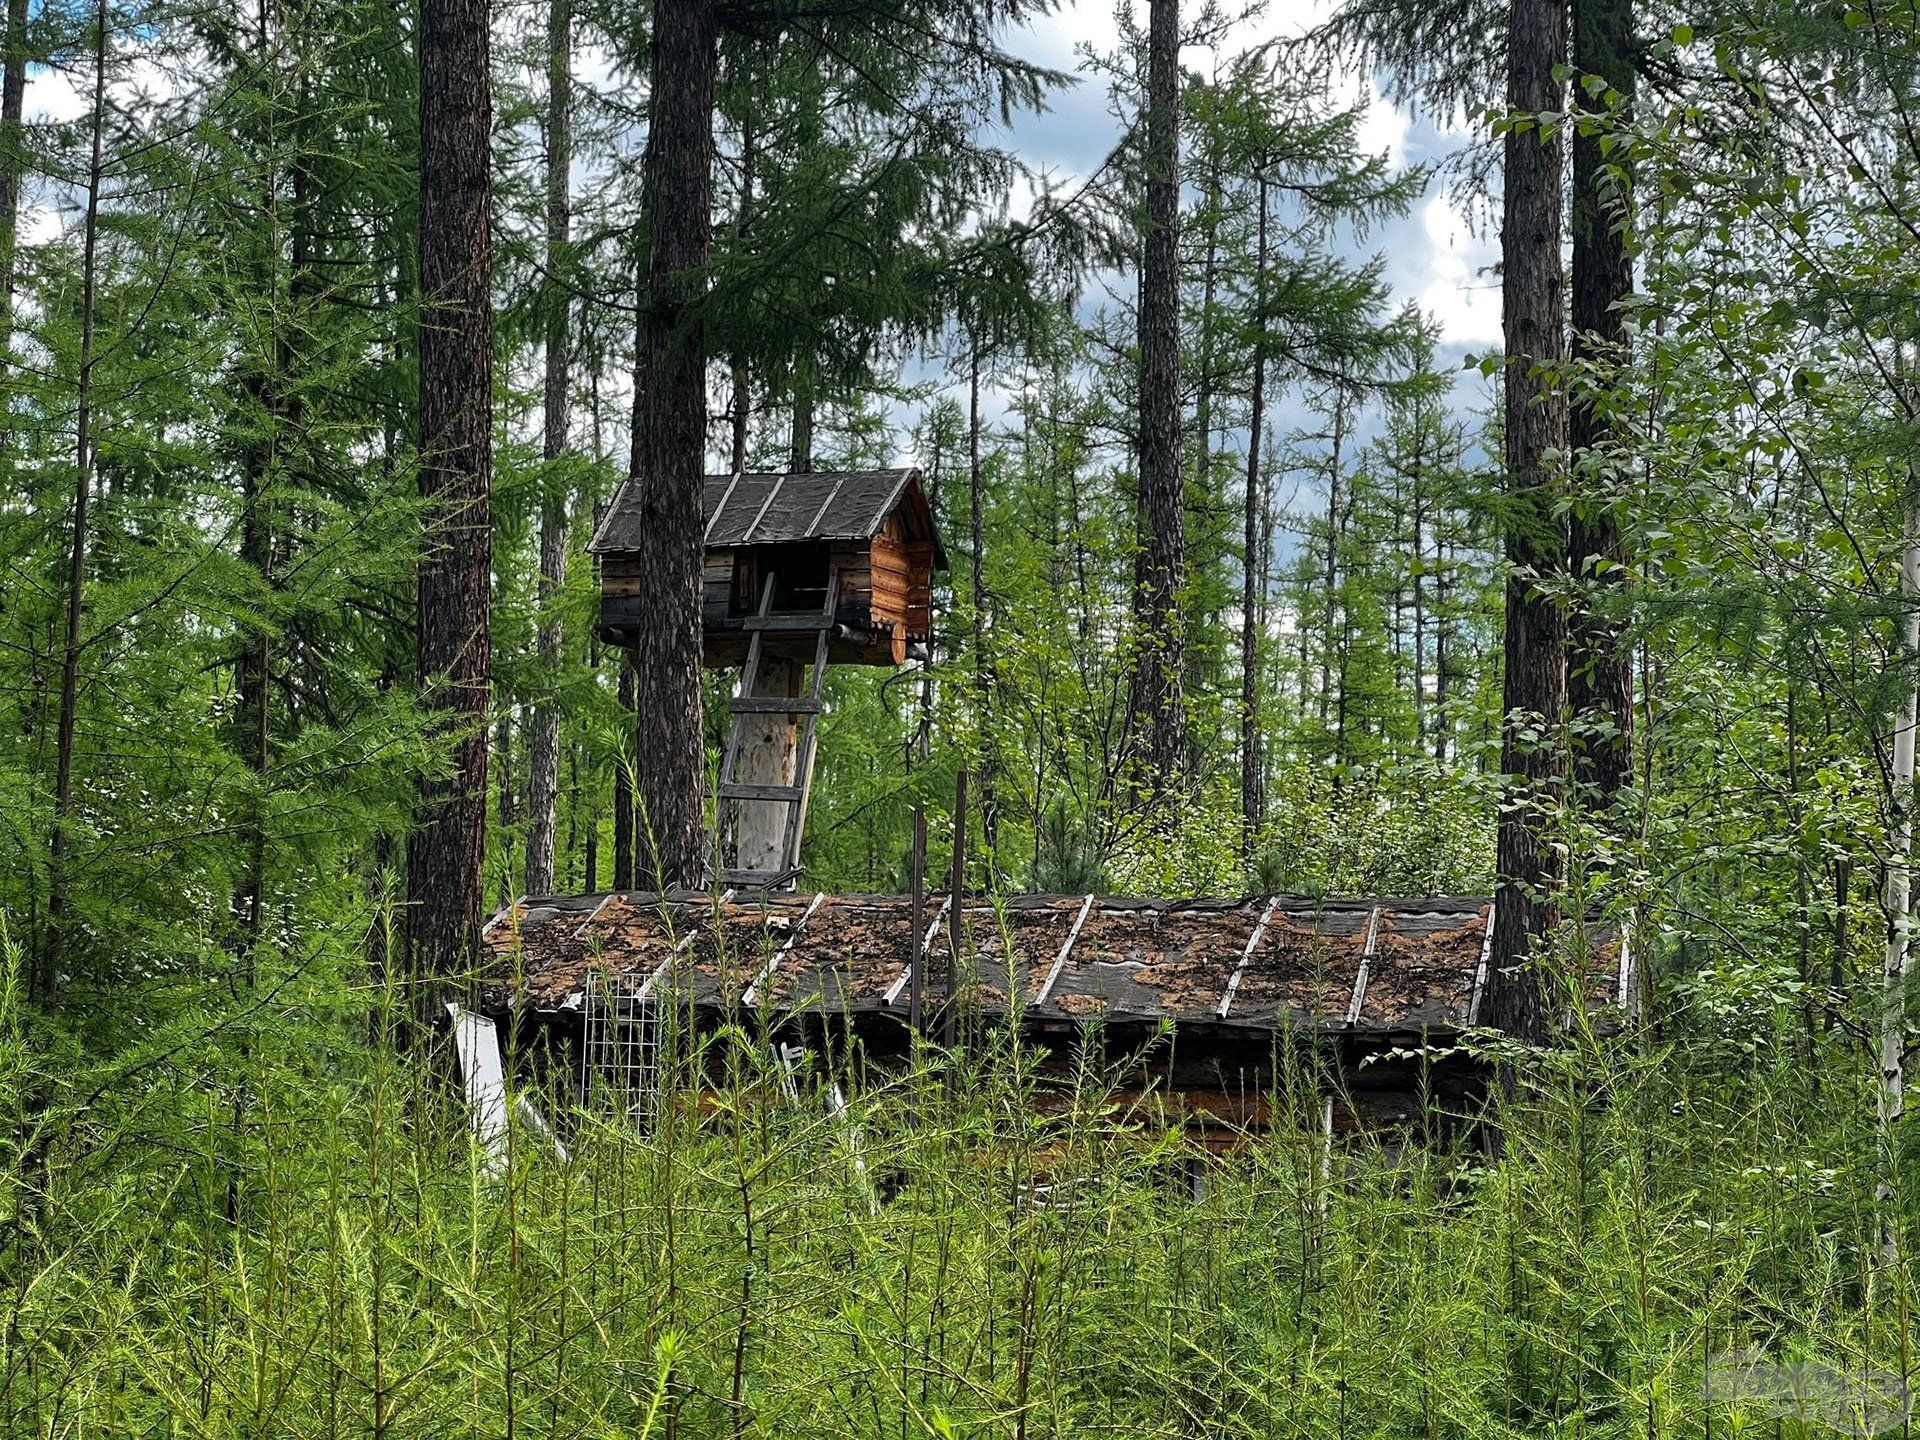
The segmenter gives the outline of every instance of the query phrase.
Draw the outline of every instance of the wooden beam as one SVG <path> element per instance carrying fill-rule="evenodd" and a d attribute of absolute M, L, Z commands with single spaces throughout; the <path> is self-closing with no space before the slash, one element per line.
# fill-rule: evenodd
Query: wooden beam
<path fill-rule="evenodd" d="M 1356 1027 L 1363 1004 L 1370 975 L 1370 962 L 1375 950 L 1382 907 L 1376 904 L 1370 913 L 1363 951 L 1357 970 L 1352 994 L 1345 1021 L 1347 1028 Z"/>
<path fill-rule="evenodd" d="M 668 956 L 653 970 L 639 988 L 630 998 L 633 1003 L 637 1004 L 648 999 L 657 985 L 677 963 L 691 947 L 698 934 L 698 929 L 690 927 L 685 933 L 676 938 Z M 732 888 L 723 892 L 713 908 L 714 918 L 718 919 L 720 907 L 730 902 L 736 893 Z"/>
<path fill-rule="evenodd" d="M 817 892 L 797 923 L 789 933 L 784 943 L 769 959 L 764 967 L 742 994 L 742 1004 L 748 1006 L 754 1005 L 757 991 L 775 972 L 781 963 L 790 952 L 807 922 L 826 898 L 825 892 Z"/>
<path fill-rule="evenodd" d="M 742 534 L 740 543 L 745 546 L 754 543 L 753 535 L 779 494 L 789 476 L 783 472 L 775 481 L 753 520 Z"/>
<path fill-rule="evenodd" d="M 587 931 L 608 905 L 623 892 L 614 891 L 605 895 L 583 922 L 577 927 L 570 938 L 577 942 L 586 943 L 588 939 Z"/>
<path fill-rule="evenodd" d="M 735 471 L 730 478 L 729 482 L 713 512 L 708 518 L 703 531 L 703 545 L 708 542 L 714 526 L 724 514 L 731 499 L 742 477 L 743 471 Z"/>
<path fill-rule="evenodd" d="M 833 486 L 809 523 L 805 532 L 809 537 L 816 531 L 831 505 L 844 487 L 846 476 L 844 472 L 837 477 Z"/>
<path fill-rule="evenodd" d="M 483 939 L 504 919 L 517 913 L 519 908 L 530 896 L 522 894 L 510 904 L 499 909 L 483 925 L 480 934 Z"/>
<path fill-rule="evenodd" d="M 1251 956 L 1263 937 L 1271 917 L 1279 903 L 1279 896 L 1273 896 L 1269 901 L 1245 945 L 1237 963 L 1230 976 L 1217 1011 L 1218 1018 L 1224 1020 L 1227 1016 Z"/>
<path fill-rule="evenodd" d="M 954 897 L 949 893 L 943 899 L 931 920 L 926 926 L 920 938 L 920 951 L 923 956 L 932 941 Z M 890 1006 L 896 1003 L 899 996 L 913 978 L 915 968 L 911 960 L 906 970 L 896 979 L 883 996 L 883 1003 Z"/>
<path fill-rule="evenodd" d="M 1466 1022 L 1469 1027 L 1476 1026 L 1489 969 L 1497 899 L 1489 902 L 1482 946 L 1477 964 Z"/>
<path fill-rule="evenodd" d="M 1037 1005 L 1046 1003 L 1063 971 L 1072 947 L 1081 931 L 1094 902 L 1094 894 L 1088 893 L 1070 931 L 1058 953 L 1043 985 L 1032 1003 Z"/>

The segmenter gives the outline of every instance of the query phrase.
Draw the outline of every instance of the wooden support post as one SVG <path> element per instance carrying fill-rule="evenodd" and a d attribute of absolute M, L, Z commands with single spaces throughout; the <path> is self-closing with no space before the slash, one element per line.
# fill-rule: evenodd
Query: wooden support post
<path fill-rule="evenodd" d="M 1633 991 L 1636 980 L 1633 962 L 1632 943 L 1632 930 L 1629 922 L 1621 920 L 1618 939 L 1619 959 L 1615 1003 L 1625 1014 L 1630 1022 L 1638 1019 L 1637 1008 Z"/>

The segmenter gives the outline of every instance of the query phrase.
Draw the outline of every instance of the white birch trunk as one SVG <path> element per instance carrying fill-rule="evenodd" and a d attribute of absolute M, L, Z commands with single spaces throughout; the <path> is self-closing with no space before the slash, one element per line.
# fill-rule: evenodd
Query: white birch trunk
<path fill-rule="evenodd" d="M 1877 1100 L 1877 1135 L 1882 1170 L 1876 1193 L 1882 1207 L 1881 1258 L 1890 1265 L 1898 1260 L 1898 1230 L 1895 1216 L 1898 1130 L 1904 1109 L 1904 1056 L 1906 1041 L 1906 991 L 1911 965 L 1911 870 L 1915 761 L 1916 701 L 1912 665 L 1920 650 L 1920 496 L 1915 496 L 1910 478 L 1900 590 L 1903 612 L 1900 629 L 1901 642 L 1892 662 L 1905 683 L 1893 743 L 1888 852 L 1884 898 L 1887 915 L 1887 937 L 1882 976 L 1880 1031 L 1880 1073 Z"/>

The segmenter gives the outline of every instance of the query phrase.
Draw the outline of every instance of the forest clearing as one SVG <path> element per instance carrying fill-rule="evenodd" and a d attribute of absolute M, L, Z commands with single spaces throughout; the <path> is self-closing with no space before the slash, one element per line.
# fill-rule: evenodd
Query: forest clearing
<path fill-rule="evenodd" d="M 1270 0 L 532 0 L 6 0 L 0 68 L 0 1437 L 1238 1438 L 1910 1434 L 1920 1192 L 1905 1082 L 1915 1042 L 1913 816 L 1920 645 L 1920 15 L 1912 0 Z"/>

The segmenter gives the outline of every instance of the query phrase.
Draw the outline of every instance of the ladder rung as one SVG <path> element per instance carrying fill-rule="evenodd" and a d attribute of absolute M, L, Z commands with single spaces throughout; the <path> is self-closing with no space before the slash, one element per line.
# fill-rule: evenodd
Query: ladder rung
<path fill-rule="evenodd" d="M 838 624 L 836 617 L 820 612 L 803 612 L 748 616 L 741 621 L 742 629 L 749 631 L 815 632 L 830 630 Z"/>
<path fill-rule="evenodd" d="M 802 787 L 795 785 L 772 785 L 741 783 L 729 783 L 719 786 L 719 798 L 728 800 L 799 802 L 803 794 Z"/>
<path fill-rule="evenodd" d="M 731 714 L 782 714 L 805 715 L 821 713 L 824 707 L 822 699 L 799 697 L 756 697 L 734 697 L 728 701 Z"/>

